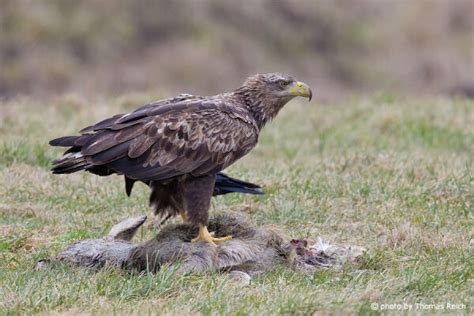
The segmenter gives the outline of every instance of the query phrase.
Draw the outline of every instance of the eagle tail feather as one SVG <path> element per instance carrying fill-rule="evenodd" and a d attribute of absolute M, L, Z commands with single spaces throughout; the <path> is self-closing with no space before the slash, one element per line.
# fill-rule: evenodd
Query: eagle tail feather
<path fill-rule="evenodd" d="M 86 161 L 85 156 L 84 158 L 80 152 L 71 152 L 66 154 L 58 160 L 53 161 L 53 165 L 52 170 L 54 174 L 67 174 L 76 172 L 81 170 L 85 170 L 92 166 L 92 164 Z"/>
<path fill-rule="evenodd" d="M 216 177 L 214 192 L 214 195 L 221 195 L 234 192 L 241 193 L 253 194 L 258 195 L 263 195 L 264 193 L 259 185 L 258 185 L 231 177 L 223 173 L 218 173 Z"/>

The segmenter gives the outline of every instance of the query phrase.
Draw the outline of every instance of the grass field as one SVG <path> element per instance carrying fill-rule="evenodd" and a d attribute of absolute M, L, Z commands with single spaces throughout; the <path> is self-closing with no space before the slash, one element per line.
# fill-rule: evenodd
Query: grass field
<path fill-rule="evenodd" d="M 194 312 L 205 314 L 306 314 L 339 310 L 365 314 L 372 311 L 371 304 L 441 304 L 446 311 L 448 304 L 465 304 L 457 313 L 471 314 L 473 291 L 474 127 L 474 102 L 448 99 L 406 100 L 390 96 L 356 99 L 343 104 L 322 105 L 293 102 L 264 131 L 256 149 L 229 169 L 228 173 L 263 185 L 267 194 L 261 197 L 231 195 L 214 199 L 213 210 L 240 210 L 249 214 L 257 224 L 279 224 L 291 237 L 314 238 L 319 236 L 339 244 L 351 244 L 366 247 L 368 252 L 361 263 L 348 265 L 339 271 L 321 270 L 308 277 L 282 267 L 254 278 L 251 285 L 240 288 L 222 275 L 215 274 L 178 276 L 171 267 L 156 274 L 130 275 L 118 271 L 104 270 L 97 272 L 63 266 L 37 272 L 32 269 L 38 259 L 51 257 L 74 240 L 103 236 L 114 223 L 128 216 L 148 214 L 147 188 L 139 184 L 130 199 L 125 196 L 122 177 L 101 178 L 84 173 L 57 177 L 49 172 L 50 161 L 61 153 L 47 145 L 49 139 L 76 132 L 81 128 L 114 113 L 130 110 L 157 96 L 139 95 L 114 99 L 86 100 L 68 95 L 50 102 L 22 99 L 3 102 L 0 108 L 0 314 L 49 313 L 160 313 L 183 314 Z M 136 240 L 145 240 L 157 233 L 154 227 L 141 228 Z"/>

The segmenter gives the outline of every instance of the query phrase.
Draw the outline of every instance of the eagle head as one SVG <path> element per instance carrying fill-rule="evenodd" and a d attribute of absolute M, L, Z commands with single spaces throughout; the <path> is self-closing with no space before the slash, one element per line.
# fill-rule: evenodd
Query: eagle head
<path fill-rule="evenodd" d="M 273 97 L 275 99 L 283 99 L 288 101 L 297 96 L 306 97 L 311 101 L 312 96 L 312 92 L 309 86 L 305 83 L 298 81 L 291 76 L 286 74 L 278 73 L 270 73 L 266 74 L 258 74 L 247 79 L 247 82 L 253 82 L 254 85 L 260 85 L 260 87 L 269 97 Z"/>
<path fill-rule="evenodd" d="M 306 97 L 311 101 L 312 96 L 312 92 L 310 88 L 306 83 L 296 80 L 290 75 L 279 73 L 269 73 L 265 74 L 257 74 L 247 78 L 243 85 L 235 92 L 243 98 L 247 106 L 261 128 L 266 122 L 274 118 L 284 105 L 295 97 L 299 96 Z"/>

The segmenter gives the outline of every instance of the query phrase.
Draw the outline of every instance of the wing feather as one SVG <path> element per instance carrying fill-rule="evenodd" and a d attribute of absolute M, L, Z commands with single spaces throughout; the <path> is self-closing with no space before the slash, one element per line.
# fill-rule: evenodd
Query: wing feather
<path fill-rule="evenodd" d="M 148 134 L 142 134 L 135 138 L 131 143 L 129 148 L 128 149 L 128 156 L 131 158 L 137 158 L 144 154 L 156 141 L 156 139 L 147 135 Z"/>
<path fill-rule="evenodd" d="M 161 180 L 185 174 L 201 175 L 220 171 L 244 155 L 257 144 L 258 132 L 252 117 L 240 107 L 227 104 L 222 99 L 187 98 L 173 103 L 171 99 L 152 104 L 146 105 L 132 113 L 111 118 L 85 129 L 86 132 L 95 131 L 95 135 L 90 133 L 80 152 L 95 164 L 105 164 L 110 168 L 132 180 Z"/>
<path fill-rule="evenodd" d="M 129 141 L 122 143 L 103 151 L 96 154 L 91 157 L 95 164 L 103 164 L 125 157 L 129 146 L 132 141 L 130 139 Z"/>

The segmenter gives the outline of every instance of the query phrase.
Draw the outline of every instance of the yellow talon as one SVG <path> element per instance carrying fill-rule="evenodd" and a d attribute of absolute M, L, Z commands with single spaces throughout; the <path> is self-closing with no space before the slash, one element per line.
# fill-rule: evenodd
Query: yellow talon
<path fill-rule="evenodd" d="M 199 225 L 199 233 L 197 237 L 192 239 L 192 242 L 203 241 L 205 241 L 213 245 L 216 245 L 216 242 L 219 242 L 228 240 L 232 239 L 232 236 L 227 236 L 219 238 L 215 238 L 215 232 L 209 232 L 206 226 L 202 225 Z"/>

